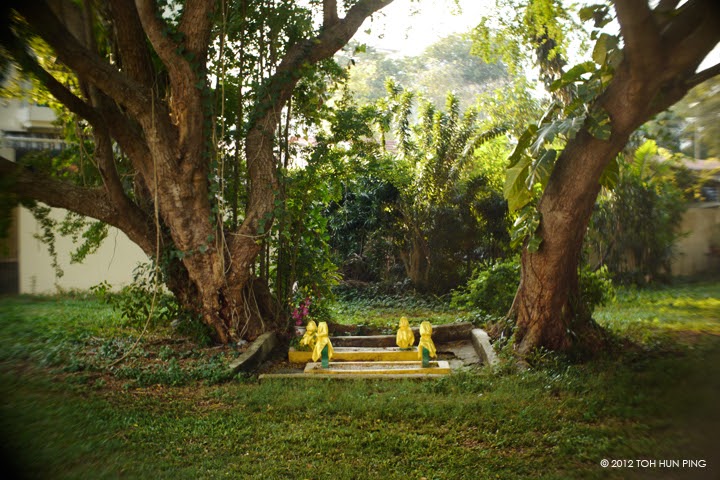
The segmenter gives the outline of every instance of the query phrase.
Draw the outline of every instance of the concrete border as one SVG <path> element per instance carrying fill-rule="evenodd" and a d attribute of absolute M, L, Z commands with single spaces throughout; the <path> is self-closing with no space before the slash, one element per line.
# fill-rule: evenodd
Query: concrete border
<path fill-rule="evenodd" d="M 279 379 L 288 379 L 308 381 L 309 380 L 322 381 L 345 380 L 398 380 L 409 379 L 418 380 L 439 379 L 448 375 L 436 374 L 387 374 L 383 375 L 369 374 L 338 374 L 326 375 L 295 373 L 286 373 L 282 374 L 261 374 L 258 378 L 259 381 Z"/>
<path fill-rule="evenodd" d="M 488 334 L 483 330 L 478 328 L 471 331 L 471 340 L 474 347 L 480 357 L 486 365 L 494 366 L 499 363 L 499 361 L 490 342 Z"/>
<path fill-rule="evenodd" d="M 275 332 L 270 331 L 261 335 L 249 346 L 247 350 L 232 362 L 229 366 L 233 374 L 243 371 L 247 371 L 255 367 L 267 358 L 278 344 L 278 338 Z"/>
<path fill-rule="evenodd" d="M 417 348 L 410 350 L 401 350 L 396 347 L 385 347 L 391 350 L 381 350 L 369 348 L 365 349 L 358 347 L 335 347 L 331 361 L 416 361 L 418 358 Z M 312 362 L 312 351 L 298 351 L 291 347 L 288 349 L 288 361 L 291 363 L 305 363 Z"/>
<path fill-rule="evenodd" d="M 413 374 L 434 375 L 449 375 L 451 371 L 448 361 L 441 360 L 435 361 L 430 361 L 430 368 L 423 368 L 420 361 L 416 360 L 412 361 L 398 361 L 376 362 L 372 361 L 368 362 L 363 361 L 357 362 L 330 362 L 329 368 L 322 368 L 321 363 L 315 362 L 311 362 L 307 364 L 304 370 L 304 374 L 321 375 L 365 375 L 369 376 L 386 375 L 409 375 Z M 386 370 L 382 367 L 389 364 L 396 368 Z"/>

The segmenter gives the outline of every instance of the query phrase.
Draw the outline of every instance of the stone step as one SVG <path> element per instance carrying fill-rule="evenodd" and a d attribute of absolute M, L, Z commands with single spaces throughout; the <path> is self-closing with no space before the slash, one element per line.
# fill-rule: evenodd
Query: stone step
<path fill-rule="evenodd" d="M 441 361 L 431 361 L 429 367 L 423 368 L 420 361 L 367 362 L 330 362 L 329 368 L 322 368 L 321 363 L 317 362 L 311 362 L 307 364 L 304 373 L 307 375 L 415 375 L 419 374 L 426 375 L 447 375 L 451 373 L 451 369 L 447 361 L 439 360 Z"/>
<path fill-rule="evenodd" d="M 387 361 L 418 361 L 417 347 L 411 350 L 401 350 L 397 347 L 393 348 L 365 347 L 336 347 L 331 361 L 372 361 L 376 362 Z M 291 363 L 307 363 L 312 361 L 312 351 L 300 351 L 290 348 L 288 352 L 288 358 Z"/>
<path fill-rule="evenodd" d="M 274 380 L 284 380 L 288 379 L 292 380 L 315 381 L 354 380 L 372 379 L 373 380 L 405 380 L 409 379 L 420 380 L 428 380 L 441 378 L 444 375 L 422 374 L 387 374 L 383 375 L 367 374 L 346 374 L 316 375 L 312 374 L 306 375 L 302 373 L 280 373 L 278 374 L 262 374 L 258 377 L 259 381 Z"/>

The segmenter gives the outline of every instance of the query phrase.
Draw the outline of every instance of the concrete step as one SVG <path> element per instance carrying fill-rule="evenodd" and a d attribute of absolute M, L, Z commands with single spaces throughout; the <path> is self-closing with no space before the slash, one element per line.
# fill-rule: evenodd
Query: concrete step
<path fill-rule="evenodd" d="M 415 375 L 419 374 L 426 375 L 447 375 L 451 373 L 451 369 L 447 361 L 439 360 L 441 361 L 431 361 L 429 367 L 423 368 L 420 361 L 397 361 L 375 362 L 330 362 L 329 368 L 322 368 L 321 363 L 317 362 L 312 362 L 308 363 L 304 371 L 305 375 Z"/>
<path fill-rule="evenodd" d="M 417 347 L 411 350 L 402 350 L 398 348 L 362 347 L 336 347 L 331 361 L 373 361 L 377 362 L 384 361 L 418 361 Z M 312 351 L 298 351 L 291 347 L 288 352 L 288 358 L 291 363 L 307 363 L 312 361 Z"/>

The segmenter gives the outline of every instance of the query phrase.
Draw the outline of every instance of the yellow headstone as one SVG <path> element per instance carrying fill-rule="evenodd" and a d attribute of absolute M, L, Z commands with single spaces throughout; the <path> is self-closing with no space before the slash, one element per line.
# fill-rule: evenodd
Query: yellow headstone
<path fill-rule="evenodd" d="M 435 358 L 437 357 L 436 349 L 431 337 L 432 333 L 432 325 L 427 321 L 423 321 L 420 326 L 420 339 L 418 347 L 418 358 L 422 360 L 422 349 L 425 348 L 428 352 L 430 357 Z"/>
<path fill-rule="evenodd" d="M 400 318 L 399 327 L 396 337 L 396 342 L 398 346 L 402 349 L 407 349 L 413 346 L 415 339 L 412 330 L 409 325 L 408 319 L 404 316 Z"/>
<path fill-rule="evenodd" d="M 316 342 L 315 346 L 313 350 L 312 359 L 315 363 L 322 355 L 322 351 L 325 346 L 329 347 L 328 348 L 328 358 L 332 358 L 334 351 L 331 343 L 329 337 L 329 331 L 328 326 L 326 322 L 320 322 L 318 326 L 316 338 Z"/>

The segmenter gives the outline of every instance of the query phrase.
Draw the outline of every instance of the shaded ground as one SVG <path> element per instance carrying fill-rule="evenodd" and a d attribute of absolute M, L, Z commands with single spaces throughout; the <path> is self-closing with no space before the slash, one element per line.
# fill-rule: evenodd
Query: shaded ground
<path fill-rule="evenodd" d="M 146 338 L 128 366 L 102 370 L 100 366 L 114 358 L 137 331 L 124 326 L 103 306 L 83 298 L 0 300 L 0 422 L 4 466 L 12 465 L 19 478 L 340 478 L 542 478 L 549 479 L 652 478 L 720 478 L 717 444 L 720 420 L 720 285 L 711 284 L 624 296 L 597 316 L 617 334 L 619 348 L 589 364 L 573 364 L 553 354 L 537 354 L 529 371 L 518 372 L 509 364 L 429 381 L 269 381 L 258 384 L 254 376 L 218 383 L 222 357 L 233 357 L 234 351 L 194 348 L 159 331 Z M 705 461 L 705 468 L 602 468 L 600 460 L 700 459 Z M 136 368 L 135 377 L 122 368 Z"/>

